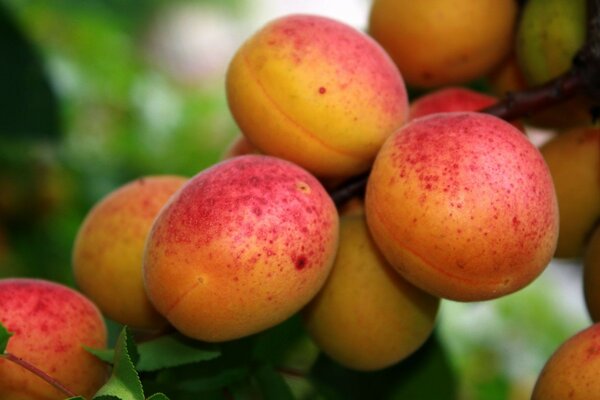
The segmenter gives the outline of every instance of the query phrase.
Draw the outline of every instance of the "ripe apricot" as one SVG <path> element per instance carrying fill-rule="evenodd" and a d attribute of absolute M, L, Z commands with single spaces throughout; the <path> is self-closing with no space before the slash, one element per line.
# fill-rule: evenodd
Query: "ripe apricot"
<path fill-rule="evenodd" d="M 108 377 L 108 366 L 86 351 L 83 347 L 104 348 L 107 344 L 107 333 L 104 321 L 97 307 L 88 299 L 74 290 L 63 285 L 39 279 L 11 278 L 0 280 L 0 321 L 13 334 L 8 343 L 6 351 L 29 362 L 55 379 L 75 393 L 90 398 L 102 386 Z M 28 370 L 10 361 L 0 358 L 0 398 L 7 400 L 38 400 L 65 399 L 64 394 Z"/>
<path fill-rule="evenodd" d="M 320 349 L 343 366 L 358 370 L 375 370 L 384 368 L 401 361 L 421 346 L 432 332 L 439 304 L 439 300 L 407 282 L 390 266 L 381 254 L 370 236 L 363 215 L 352 215 L 340 219 L 340 245 L 332 270 L 324 286 L 315 298 L 305 309 L 303 314 L 307 330 Z"/>
<path fill-rule="evenodd" d="M 319 177 L 340 178 L 352 176 L 368 169 L 385 138 L 406 121 L 408 107 L 407 95 L 402 77 L 385 51 L 367 35 L 343 23 L 324 17 L 308 15 L 290 15 L 272 21 L 257 32 L 240 47 L 229 65 L 226 84 L 229 107 L 240 129 L 261 152 L 295 162 Z"/>
<path fill-rule="evenodd" d="M 498 100 L 496 97 L 482 93 L 463 87 L 449 87 L 437 90 L 424 95 L 411 102 L 410 106 L 409 117 L 410 120 L 430 114 L 442 112 L 465 111 L 476 111 L 495 104 Z"/>
<path fill-rule="evenodd" d="M 560 219 L 559 236 L 555 256 L 563 258 L 580 257 L 583 253 L 585 244 L 591 233 L 594 225 L 600 216 L 600 128 L 591 127 L 571 129 L 557 135 L 543 145 L 540 150 L 549 167 L 553 179 L 558 201 Z"/>
<path fill-rule="evenodd" d="M 166 175 L 144 177 L 128 183 L 111 192 L 97 203 L 87 215 L 79 229 L 74 245 L 73 254 L 73 268 L 75 279 L 79 288 L 94 301 L 106 316 L 120 323 L 137 329 L 156 330 L 166 325 L 166 320 L 156 311 L 147 298 L 142 277 L 142 262 L 145 243 L 153 222 L 161 209 L 170 198 L 188 179 L 183 177 Z M 127 294 L 115 297 L 115 293 Z"/>
<path fill-rule="evenodd" d="M 472 301 L 496 298 L 522 288 L 538 276 L 550 261 L 555 249 L 558 230 L 558 213 L 555 193 L 550 173 L 540 153 L 513 125 L 493 116 L 474 112 L 437 113 L 414 120 L 391 136 L 383 146 L 375 161 L 367 186 L 365 206 L 368 224 L 376 242 L 388 260 L 408 281 L 437 296 L 455 300 Z"/>
<path fill-rule="evenodd" d="M 295 164 L 271 156 L 247 155 L 229 159 L 201 172 L 187 182 L 157 217 L 147 241 L 144 266 L 145 285 L 150 299 L 157 309 L 173 326 L 186 335 L 204 341 L 226 341 L 255 333 L 282 322 L 310 301 L 323 284 L 330 270 L 337 249 L 338 233 L 338 216 L 333 202 L 317 179 Z"/>
<path fill-rule="evenodd" d="M 513 45 L 518 6 L 514 0 L 460 0 L 456 1 L 434 0 L 429 1 L 393 0 L 375 0 L 371 6 L 368 31 L 388 52 L 399 68 L 407 84 L 420 87 L 435 87 L 444 85 L 459 84 L 484 76 L 500 63 L 509 53 Z"/>
<path fill-rule="evenodd" d="M 535 385 L 531 400 L 586 400 L 597 399 L 600 394 L 600 380 L 598 376 L 600 369 L 600 324 L 597 323 L 577 333 L 562 344 L 547 361 L 540 374 Z"/>

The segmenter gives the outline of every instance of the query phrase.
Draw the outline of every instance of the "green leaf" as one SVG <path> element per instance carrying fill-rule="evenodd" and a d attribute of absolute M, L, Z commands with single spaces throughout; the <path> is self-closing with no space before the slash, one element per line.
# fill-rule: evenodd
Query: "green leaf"
<path fill-rule="evenodd" d="M 243 380 L 247 377 L 249 372 L 246 367 L 240 367 L 238 368 L 232 368 L 221 370 L 214 374 L 207 372 L 198 376 L 193 379 L 182 381 L 175 385 L 177 389 L 192 392 L 203 392 L 223 388 Z"/>
<path fill-rule="evenodd" d="M 131 355 L 137 356 L 137 351 L 128 331 L 125 326 L 119 336 L 115 347 L 112 374 L 108 381 L 95 395 L 94 400 L 111 400 L 115 398 L 121 400 L 144 400 L 144 394 L 142 385 L 132 359 Z"/>
<path fill-rule="evenodd" d="M 138 347 L 140 359 L 137 365 L 138 371 L 153 371 L 166 368 L 174 367 L 197 362 L 215 359 L 221 355 L 219 348 L 215 345 L 202 342 L 188 338 L 178 333 L 161 336 L 156 339 L 142 343 Z"/>
<path fill-rule="evenodd" d="M 85 350 L 87 351 L 101 360 L 107 363 L 113 364 L 115 353 L 115 349 L 97 349 L 84 346 Z"/>
<path fill-rule="evenodd" d="M 0 322 L 0 354 L 4 354 L 5 351 L 9 340 L 13 333 L 9 332 L 4 325 Z"/>
<path fill-rule="evenodd" d="M 85 398 L 81 396 L 76 396 L 78 397 L 71 397 L 65 400 L 85 400 Z"/>
<path fill-rule="evenodd" d="M 136 365 L 138 371 L 155 371 L 161 369 L 170 368 L 198 362 L 211 360 L 219 357 L 221 353 L 217 345 L 202 342 L 188 338 L 178 333 L 165 335 L 149 341 L 137 345 L 137 354 L 139 354 L 139 360 Z M 98 349 L 86 348 L 86 350 L 105 362 L 111 363 L 114 357 L 114 350 L 108 349 Z"/>
<path fill-rule="evenodd" d="M 267 364 L 262 366 L 256 371 L 255 376 L 262 391 L 264 400 L 294 400 L 294 397 L 289 386 L 287 384 L 281 375 L 270 365 Z"/>

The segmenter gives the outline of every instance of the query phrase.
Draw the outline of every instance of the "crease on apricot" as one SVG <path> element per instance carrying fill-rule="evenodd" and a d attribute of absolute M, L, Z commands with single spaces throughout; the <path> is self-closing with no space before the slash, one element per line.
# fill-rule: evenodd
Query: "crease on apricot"
<path fill-rule="evenodd" d="M 335 153 L 363 162 L 370 162 L 372 157 L 362 157 L 356 154 L 336 148 L 324 141 L 311 131 L 296 121 L 277 104 L 269 94 L 252 68 L 247 56 L 243 54 L 242 58 L 246 67 L 246 68 L 256 84 L 270 104 L 287 120 L 315 141 L 325 148 Z"/>
<path fill-rule="evenodd" d="M 437 267 L 429 260 L 404 244 L 401 244 L 392 233 L 390 228 L 385 224 L 383 222 L 380 212 L 376 209 L 373 213 L 382 227 L 388 232 L 389 236 L 400 249 L 408 253 L 421 261 L 427 267 L 434 271 L 436 271 L 454 280 L 454 281 L 463 282 L 471 284 L 486 285 L 492 286 L 491 291 L 496 292 L 498 286 L 506 287 L 511 280 L 507 278 L 500 280 L 492 280 L 470 279 L 452 274 L 442 268 Z"/>

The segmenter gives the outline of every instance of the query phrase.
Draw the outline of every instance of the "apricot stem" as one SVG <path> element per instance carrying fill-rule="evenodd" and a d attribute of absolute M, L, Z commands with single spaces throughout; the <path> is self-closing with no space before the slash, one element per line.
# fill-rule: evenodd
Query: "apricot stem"
<path fill-rule="evenodd" d="M 28 370 L 40 378 L 44 380 L 69 397 L 77 397 L 78 395 L 70 390 L 57 380 L 27 361 L 11 353 L 5 352 L 0 356 Z"/>
<path fill-rule="evenodd" d="M 341 186 L 329 191 L 329 193 L 334 203 L 338 208 L 343 205 L 346 201 L 350 200 L 353 196 L 364 194 L 364 192 L 369 173 L 365 173 L 354 177 L 343 183 Z"/>

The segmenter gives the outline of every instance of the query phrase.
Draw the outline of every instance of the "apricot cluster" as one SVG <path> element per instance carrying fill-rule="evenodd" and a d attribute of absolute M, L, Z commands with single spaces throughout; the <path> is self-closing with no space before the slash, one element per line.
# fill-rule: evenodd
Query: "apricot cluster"
<path fill-rule="evenodd" d="M 309 15 L 291 15 L 271 21 L 240 46 L 227 71 L 226 90 L 230 111 L 242 134 L 224 155 L 223 160 L 191 177 L 149 175 L 119 187 L 98 202 L 83 221 L 73 247 L 73 269 L 77 285 L 109 319 L 141 331 L 159 333 L 169 325 L 190 338 L 210 342 L 228 341 L 259 333 L 301 312 L 307 332 L 323 352 L 344 366 L 358 370 L 377 370 L 393 365 L 416 351 L 434 331 L 440 300 L 478 301 L 495 299 L 524 288 L 542 272 L 555 254 L 569 256 L 582 253 L 598 212 L 598 196 L 579 196 L 570 188 L 576 170 L 597 190 L 597 171 L 586 167 L 598 161 L 598 129 L 587 129 L 568 132 L 538 150 L 523 133 L 523 125 L 478 112 L 496 101 L 496 97 L 457 86 L 473 79 L 486 77 L 508 60 L 513 47 L 517 10 L 516 1 L 457 1 L 453 9 L 417 2 L 376 0 L 371 9 L 369 35 L 333 19 Z M 366 194 L 349 204 L 334 204 L 331 194 L 343 181 L 367 172 Z M 586 294 L 594 319 L 600 318 L 600 299 L 591 288 Z M 434 90 L 409 103 L 406 84 Z M 561 159 L 568 151 L 576 155 L 583 165 L 571 163 L 565 173 Z M 16 293 L 17 281 L 0 287 L 0 311 L 3 292 Z M 599 266 L 589 272 L 588 282 L 600 282 Z M 443 33 L 455 35 L 452 46 L 439 40 Z M 598 253 L 588 252 L 588 264 L 600 264 Z M 464 13 L 472 15 L 473 25 L 464 26 Z M 89 326 L 101 325 L 91 310 Z M 559 226 L 559 211 L 570 219 Z M 127 294 L 117 301 L 114 292 Z"/>

